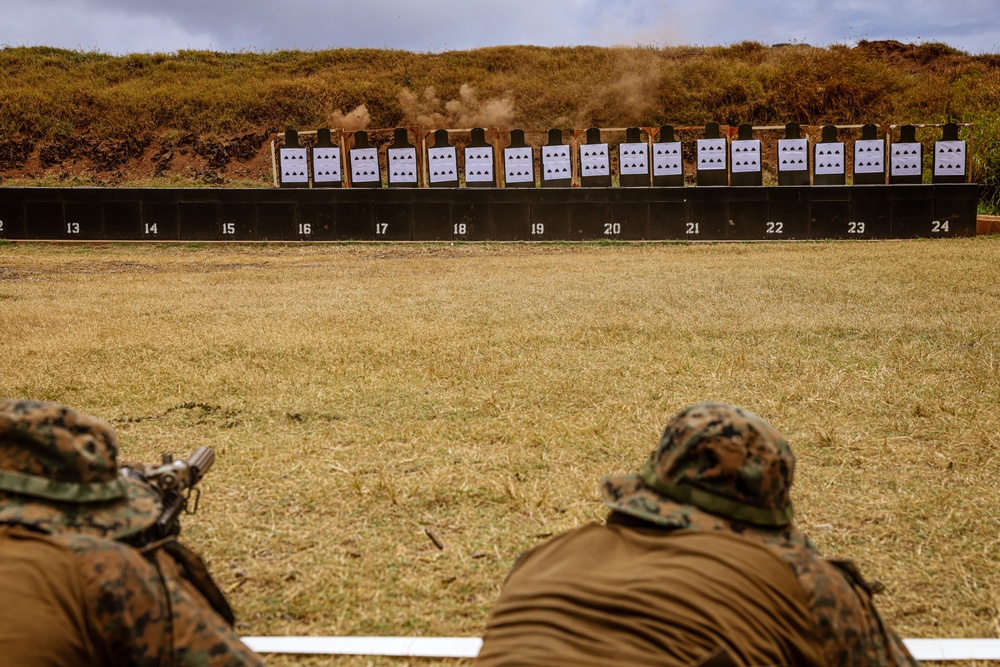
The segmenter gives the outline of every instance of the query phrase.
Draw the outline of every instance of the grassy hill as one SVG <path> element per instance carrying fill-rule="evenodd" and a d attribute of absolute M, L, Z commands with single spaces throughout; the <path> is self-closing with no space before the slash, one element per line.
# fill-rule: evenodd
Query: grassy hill
<path fill-rule="evenodd" d="M 0 178 L 17 182 L 23 179 L 87 179 L 100 183 L 135 182 L 144 179 L 267 182 L 270 170 L 268 141 L 286 127 L 386 128 L 406 124 L 428 129 L 485 126 L 532 129 L 677 125 L 729 124 L 780 125 L 790 121 L 816 126 L 825 124 L 973 122 L 971 176 L 983 185 L 983 200 L 996 201 L 1000 166 L 1000 55 L 969 55 L 940 43 L 861 42 L 856 46 L 767 45 L 746 42 L 727 47 L 591 47 L 549 48 L 516 46 L 433 53 L 362 49 L 231 54 L 200 51 L 120 56 L 37 47 L 0 49 Z"/>

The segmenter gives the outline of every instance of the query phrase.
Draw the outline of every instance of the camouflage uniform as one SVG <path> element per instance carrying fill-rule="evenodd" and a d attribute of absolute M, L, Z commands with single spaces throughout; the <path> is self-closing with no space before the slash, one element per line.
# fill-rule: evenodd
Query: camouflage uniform
<path fill-rule="evenodd" d="M 583 544 L 594 531 L 646 531 L 667 542 L 695 534 L 735 536 L 761 546 L 788 566 L 798 583 L 812 621 L 808 634 L 821 655 L 819 663 L 833 666 L 917 665 L 899 638 L 880 618 L 871 601 L 871 591 L 852 563 L 823 560 L 814 544 L 792 523 L 792 506 L 789 494 L 794 473 L 794 457 L 786 440 L 772 427 L 752 412 L 724 404 L 703 403 L 681 411 L 670 420 L 657 446 L 639 473 L 604 478 L 601 482 L 602 499 L 613 511 L 606 526 L 581 528 L 567 535 Z M 510 619 L 531 618 L 523 609 L 546 596 L 544 570 L 552 564 L 536 565 L 564 535 L 523 555 L 512 569 L 485 634 L 481 663 L 489 665 L 528 663 L 518 657 L 518 642 L 529 646 L 536 631 L 548 632 L 561 621 L 547 609 L 546 628 L 534 628 L 523 622 L 517 641 Z M 631 620 L 638 634 L 651 625 L 640 616 Z M 746 665 L 739 655 L 729 655 L 719 664 Z M 492 647 L 494 633 L 503 637 L 501 651 Z M 563 599 L 576 594 L 569 588 L 558 593 Z M 583 615 L 607 613 L 606 609 L 589 609 Z M 634 614 L 636 605 L 622 603 L 622 608 Z M 576 552 L 563 545 L 567 559 Z M 584 583 L 587 572 L 579 572 L 579 581 Z M 524 578 L 532 578 L 529 586 L 523 585 Z"/>
<path fill-rule="evenodd" d="M 158 548 L 143 553 L 117 540 L 137 535 L 152 525 L 161 511 L 156 493 L 143 483 L 119 474 L 115 434 L 106 423 L 57 404 L 31 401 L 0 400 L 0 600 L 0 652 L 6 664 L 59 665 L 259 665 L 263 662 L 241 642 L 227 622 L 208 604 L 170 556 Z"/>

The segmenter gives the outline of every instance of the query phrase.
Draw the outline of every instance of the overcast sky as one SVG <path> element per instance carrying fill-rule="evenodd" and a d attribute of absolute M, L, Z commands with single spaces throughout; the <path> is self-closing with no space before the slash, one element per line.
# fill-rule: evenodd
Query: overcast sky
<path fill-rule="evenodd" d="M 864 40 L 894 39 L 905 42 L 943 42 L 971 53 L 1000 53 L 1000 0 L 537 0 L 431 0 L 63 0 L 0 0 L 0 46 L 40 45 L 117 54 L 136 52 L 173 52 L 186 49 L 233 51 L 315 50 L 339 47 L 384 47 L 424 52 L 466 49 L 496 45 L 529 44 L 545 46 L 576 45 L 716 45 L 751 40 L 767 44 L 795 42 L 820 46 Z"/>

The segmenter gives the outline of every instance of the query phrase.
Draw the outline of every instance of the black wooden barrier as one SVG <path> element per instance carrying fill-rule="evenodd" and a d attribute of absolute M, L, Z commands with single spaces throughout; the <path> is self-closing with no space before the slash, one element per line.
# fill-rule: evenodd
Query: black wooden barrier
<path fill-rule="evenodd" d="M 974 236 L 976 232 L 977 184 L 957 184 L 754 187 L 704 186 L 697 187 L 496 189 L 490 188 L 205 189 L 0 188 L 0 239 L 82 241 L 399 241 L 696 240 L 867 239 Z"/>

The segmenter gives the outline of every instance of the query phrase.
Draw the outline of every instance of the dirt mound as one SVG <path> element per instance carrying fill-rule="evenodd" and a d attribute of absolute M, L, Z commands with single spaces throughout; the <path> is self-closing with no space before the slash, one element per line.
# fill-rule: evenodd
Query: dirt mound
<path fill-rule="evenodd" d="M 0 181 L 9 179 L 62 180 L 81 180 L 103 185 L 114 185 L 170 177 L 216 184 L 232 181 L 251 181 L 270 182 L 271 175 L 270 140 L 278 135 L 274 129 L 260 128 L 238 136 L 216 139 L 187 135 L 177 138 L 164 133 L 160 136 L 111 140 L 83 135 L 63 142 L 45 141 L 35 143 L 27 140 L 0 142 Z"/>
<path fill-rule="evenodd" d="M 957 60 L 964 60 L 969 58 L 968 54 L 945 44 L 936 42 L 931 42 L 919 44 L 908 44 L 893 40 L 871 41 L 861 40 L 854 49 L 870 60 L 880 61 L 905 70 L 917 70 L 929 67 L 950 66 Z"/>

